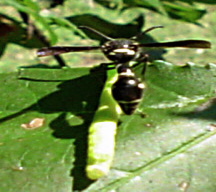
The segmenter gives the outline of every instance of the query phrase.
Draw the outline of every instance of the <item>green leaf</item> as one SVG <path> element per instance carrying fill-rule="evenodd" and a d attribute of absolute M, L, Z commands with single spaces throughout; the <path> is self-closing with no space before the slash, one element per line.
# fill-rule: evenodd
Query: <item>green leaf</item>
<path fill-rule="evenodd" d="M 125 7 L 129 8 L 134 7 L 141 7 L 149 9 L 153 11 L 167 15 L 171 18 L 176 19 L 183 21 L 194 23 L 195 23 L 205 15 L 207 10 L 195 8 L 197 7 L 193 5 L 191 5 L 191 2 L 186 2 L 187 4 L 176 1 L 168 1 L 162 0 L 160 1 L 156 0 L 152 1 L 138 0 L 134 1 L 124 0 L 125 6 Z"/>
<path fill-rule="evenodd" d="M 133 6 L 137 6 L 149 8 L 154 10 L 158 12 L 166 15 L 167 14 L 163 6 L 163 5 L 162 1 L 158 0 L 154 0 L 150 1 L 146 0 L 138 0 L 132 1 L 128 0 L 124 0 L 124 3 L 133 7 Z"/>
<path fill-rule="evenodd" d="M 188 0 L 190 1 L 186 0 L 180 0 L 187 3 L 197 3 L 210 4 L 216 4 L 216 1 L 214 0 Z"/>
<path fill-rule="evenodd" d="M 33 10 L 36 10 L 34 11 L 39 12 L 40 10 L 40 6 L 39 8 L 38 4 L 31 0 L 24 0 L 23 3 L 25 5 Z"/>
<path fill-rule="evenodd" d="M 216 68 L 214 64 L 201 67 L 194 65 L 177 66 L 161 61 L 157 61 L 148 66 L 145 78 L 147 87 L 144 97 L 139 109 L 146 114 L 145 119 L 138 114 L 128 116 L 122 115 L 117 132 L 115 156 L 110 173 L 96 182 L 89 181 L 85 175 L 88 128 L 91 122 L 98 103 L 105 78 L 103 71 L 91 71 L 87 68 L 63 69 L 23 69 L 18 73 L 0 74 L 1 85 L 0 89 L 1 97 L 0 108 L 1 112 L 0 123 L 1 130 L 0 139 L 0 185 L 2 191 L 83 191 L 109 191 L 114 190 L 122 192 L 136 191 L 140 192 L 147 191 L 181 191 L 186 190 L 215 192 L 216 171 L 214 163 L 216 156 L 215 150 L 216 138 L 215 119 L 216 115 L 215 100 L 210 98 L 215 97 L 216 79 Z M 20 125 L 26 123 L 37 117 L 45 118 L 45 125 L 34 129 L 24 129 Z M 136 68 L 137 75 L 142 69 Z"/>
<path fill-rule="evenodd" d="M 196 23 L 196 21 L 200 19 L 205 15 L 207 11 L 203 9 L 199 9 L 195 7 L 189 6 L 184 6 L 180 4 L 176 3 L 164 2 L 164 5 L 165 9 L 170 17 L 176 19 L 177 19 L 188 22 Z"/>

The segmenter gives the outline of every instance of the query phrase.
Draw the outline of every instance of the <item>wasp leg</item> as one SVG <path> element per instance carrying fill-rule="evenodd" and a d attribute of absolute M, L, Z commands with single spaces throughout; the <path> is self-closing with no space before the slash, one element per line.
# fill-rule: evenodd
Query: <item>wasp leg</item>
<path fill-rule="evenodd" d="M 144 63 L 143 68 L 141 72 L 141 74 L 143 77 L 146 71 L 147 65 L 147 64 L 149 60 L 149 55 L 147 54 L 142 54 L 142 57 L 140 58 L 141 62 L 143 62 Z"/>
<path fill-rule="evenodd" d="M 137 59 L 136 61 L 138 62 L 136 63 L 132 66 L 131 67 L 133 68 L 140 65 L 141 64 L 143 64 L 143 69 L 142 67 L 141 75 L 143 78 L 144 81 L 144 75 L 146 71 L 148 60 L 149 62 L 149 55 L 147 54 L 142 53 L 141 55 L 140 53 L 140 55 Z"/>
<path fill-rule="evenodd" d="M 144 112 L 139 109 L 138 108 L 135 112 L 135 114 L 140 116 L 142 118 L 146 118 L 147 116 Z"/>

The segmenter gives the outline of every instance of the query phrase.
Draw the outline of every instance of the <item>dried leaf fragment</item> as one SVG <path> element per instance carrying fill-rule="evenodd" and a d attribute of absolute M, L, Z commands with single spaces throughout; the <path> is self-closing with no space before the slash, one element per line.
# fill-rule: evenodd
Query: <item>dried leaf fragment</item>
<path fill-rule="evenodd" d="M 21 127 L 25 129 L 35 129 L 43 126 L 45 121 L 45 118 L 36 118 L 32 119 L 29 123 L 23 124 L 21 124 Z"/>

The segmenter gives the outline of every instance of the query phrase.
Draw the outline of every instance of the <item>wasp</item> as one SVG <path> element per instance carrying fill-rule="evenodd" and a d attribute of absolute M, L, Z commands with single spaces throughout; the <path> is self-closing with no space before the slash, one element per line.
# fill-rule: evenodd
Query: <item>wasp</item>
<path fill-rule="evenodd" d="M 146 60 L 146 55 L 143 56 L 143 51 L 142 53 L 141 48 L 175 48 L 179 47 L 186 48 L 200 48 L 204 49 L 212 47 L 210 41 L 200 40 L 183 40 L 166 42 L 148 43 L 140 44 L 137 39 L 142 36 L 148 32 L 158 28 L 163 28 L 163 26 L 154 26 L 129 39 L 125 38 L 120 38 L 116 39 L 109 37 L 94 29 L 86 26 L 81 26 L 78 28 L 88 30 L 100 36 L 106 40 L 102 45 L 96 46 L 57 46 L 44 48 L 37 50 L 37 56 L 42 57 L 44 56 L 57 55 L 70 52 L 76 52 L 96 50 L 101 50 L 105 56 L 115 64 L 118 74 L 117 81 L 113 84 L 112 89 L 112 96 L 118 103 L 125 114 L 129 115 L 133 114 L 141 100 L 145 89 L 145 84 L 138 78 L 135 75 L 132 68 L 142 62 L 139 62 L 133 66 L 128 65 L 130 61 L 141 61 L 142 59 Z"/>

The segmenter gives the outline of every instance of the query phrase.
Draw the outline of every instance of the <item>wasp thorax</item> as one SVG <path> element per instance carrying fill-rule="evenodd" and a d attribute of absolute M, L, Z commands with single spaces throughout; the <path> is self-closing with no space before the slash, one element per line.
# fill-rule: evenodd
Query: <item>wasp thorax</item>
<path fill-rule="evenodd" d="M 119 75 L 119 77 L 117 81 L 113 84 L 112 89 L 112 94 L 114 98 L 118 103 L 125 114 L 129 115 L 133 113 L 136 109 L 141 100 L 143 95 L 143 91 L 145 87 L 145 86 L 140 80 L 133 76 L 129 76 L 123 75 L 124 76 Z"/>
<path fill-rule="evenodd" d="M 118 40 L 114 40 L 106 42 L 106 43 L 101 47 L 103 52 L 107 58 L 113 61 L 121 63 L 123 62 L 127 62 L 132 60 L 136 57 L 138 50 L 138 44 L 136 41 L 125 39 L 120 39 Z"/>

